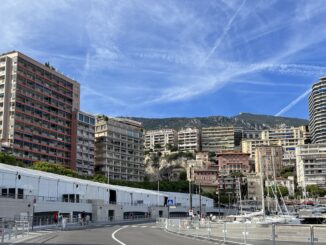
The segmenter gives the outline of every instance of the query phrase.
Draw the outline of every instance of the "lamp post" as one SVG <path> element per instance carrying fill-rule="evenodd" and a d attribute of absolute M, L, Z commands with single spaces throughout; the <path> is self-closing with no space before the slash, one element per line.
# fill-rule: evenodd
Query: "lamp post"
<path fill-rule="evenodd" d="M 190 166 L 189 169 L 189 200 L 190 210 L 192 210 L 192 182 L 191 184 L 192 180 L 192 166 Z"/>
<path fill-rule="evenodd" d="M 201 200 L 202 202 L 201 197 L 201 183 L 199 183 L 199 199 L 200 211 L 199 209 L 200 213 L 200 217 L 202 217 L 202 207 Z"/>
<path fill-rule="evenodd" d="M 109 165 L 105 165 L 107 166 L 107 184 L 109 184 Z"/>

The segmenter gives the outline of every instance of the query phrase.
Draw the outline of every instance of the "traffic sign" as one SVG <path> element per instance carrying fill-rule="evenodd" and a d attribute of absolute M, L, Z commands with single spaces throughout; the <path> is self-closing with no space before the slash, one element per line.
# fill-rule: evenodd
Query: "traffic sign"
<path fill-rule="evenodd" d="M 167 202 L 168 207 L 169 206 L 173 205 L 173 199 L 168 199 Z"/>

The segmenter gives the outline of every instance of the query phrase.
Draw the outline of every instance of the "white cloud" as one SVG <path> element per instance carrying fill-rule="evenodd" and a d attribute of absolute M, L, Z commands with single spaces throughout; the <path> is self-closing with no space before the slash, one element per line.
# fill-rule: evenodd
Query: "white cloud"
<path fill-rule="evenodd" d="M 277 113 L 276 112 L 275 116 L 280 116 L 284 114 L 290 110 L 298 103 L 308 95 L 311 91 L 311 89 L 309 89 L 307 90 L 292 101 L 286 106 Z"/>

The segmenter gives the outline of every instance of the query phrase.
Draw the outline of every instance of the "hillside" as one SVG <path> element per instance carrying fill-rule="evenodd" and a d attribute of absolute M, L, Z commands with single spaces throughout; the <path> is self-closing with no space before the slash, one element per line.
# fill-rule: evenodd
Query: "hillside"
<path fill-rule="evenodd" d="M 213 126 L 233 126 L 242 127 L 246 129 L 263 129 L 274 128 L 282 126 L 300 126 L 308 124 L 308 120 L 295 118 L 283 117 L 279 117 L 268 115 L 259 115 L 247 113 L 240 113 L 239 115 L 231 117 L 219 116 L 200 117 L 188 118 L 149 118 L 127 117 L 129 118 L 143 123 L 144 128 L 148 130 L 166 128 L 170 128 L 179 129 L 183 127 L 197 127 L 199 128 Z"/>

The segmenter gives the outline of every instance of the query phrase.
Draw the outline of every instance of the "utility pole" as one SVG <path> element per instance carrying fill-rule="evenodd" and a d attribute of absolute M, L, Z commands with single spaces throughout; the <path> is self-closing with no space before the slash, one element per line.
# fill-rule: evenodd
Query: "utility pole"
<path fill-rule="evenodd" d="M 201 194 L 201 183 L 199 183 L 199 199 L 200 211 L 199 209 L 200 213 L 200 217 L 202 217 L 202 209 Z"/>
<path fill-rule="evenodd" d="M 158 175 L 158 179 L 157 192 L 157 206 L 159 206 L 159 196 L 160 186 L 159 173 Z"/>
<path fill-rule="evenodd" d="M 192 182 L 191 184 L 192 178 L 192 168 L 190 165 L 189 170 L 189 198 L 190 210 L 192 210 Z"/>

